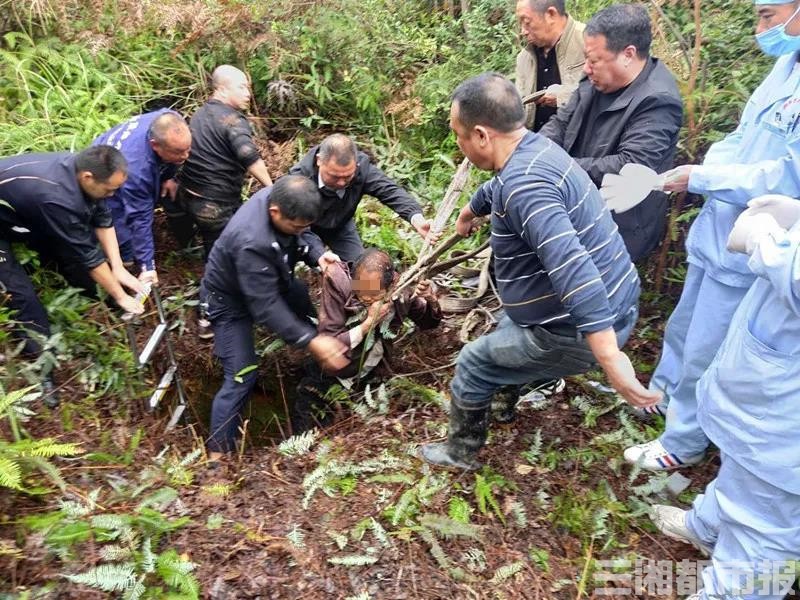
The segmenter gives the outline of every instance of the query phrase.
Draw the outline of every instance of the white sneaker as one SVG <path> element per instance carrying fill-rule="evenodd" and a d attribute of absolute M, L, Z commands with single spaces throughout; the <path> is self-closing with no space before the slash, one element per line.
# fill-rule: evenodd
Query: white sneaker
<path fill-rule="evenodd" d="M 663 471 L 686 467 L 694 465 L 700 462 L 704 458 L 704 453 L 682 458 L 673 453 L 668 453 L 659 440 L 657 439 L 649 442 L 632 446 L 626 449 L 623 455 L 626 462 L 637 465 L 644 469 L 656 471 Z"/>
<path fill-rule="evenodd" d="M 690 544 L 699 549 L 704 556 L 709 557 L 713 551 L 713 547 L 706 544 L 691 531 L 686 525 L 685 518 L 688 511 L 676 507 L 665 505 L 651 505 L 650 518 L 657 528 L 668 537 Z"/>

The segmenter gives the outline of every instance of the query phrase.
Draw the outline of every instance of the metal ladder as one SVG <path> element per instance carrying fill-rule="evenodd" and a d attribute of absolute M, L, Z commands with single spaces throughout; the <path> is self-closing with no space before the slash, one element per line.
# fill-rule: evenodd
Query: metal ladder
<path fill-rule="evenodd" d="M 130 347 L 136 367 L 140 370 L 150 363 L 156 351 L 163 342 L 165 344 L 168 366 L 151 395 L 148 402 L 148 408 L 152 413 L 158 406 L 174 382 L 177 389 L 177 402 L 173 408 L 171 417 L 166 427 L 165 432 L 173 429 L 182 417 L 187 407 L 186 398 L 175 355 L 170 332 L 170 324 L 167 319 L 158 286 L 154 284 L 148 293 L 136 297 L 143 302 L 147 299 L 148 295 L 153 298 L 157 309 L 158 323 L 140 353 L 136 340 L 136 320 L 134 314 L 126 313 L 122 318 L 125 323 Z"/>

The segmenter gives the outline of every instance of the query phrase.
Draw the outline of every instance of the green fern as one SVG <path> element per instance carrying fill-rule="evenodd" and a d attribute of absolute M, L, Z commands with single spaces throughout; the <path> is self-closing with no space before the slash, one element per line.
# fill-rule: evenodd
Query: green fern
<path fill-rule="evenodd" d="M 459 496 L 454 496 L 450 499 L 448 512 L 449 516 L 453 521 L 461 523 L 469 523 L 472 509 L 468 502 L 463 498 Z"/>
<path fill-rule="evenodd" d="M 156 561 L 156 571 L 166 584 L 180 591 L 193 599 L 199 598 L 200 587 L 198 582 L 191 573 L 195 568 L 194 564 L 180 557 L 174 549 L 169 549 L 159 555 Z"/>
<path fill-rule="evenodd" d="M 305 534 L 301 528 L 297 524 L 293 524 L 293 526 L 289 533 L 286 536 L 287 539 L 293 547 L 298 548 L 303 548 L 305 545 L 304 538 L 305 540 Z"/>
<path fill-rule="evenodd" d="M 419 524 L 430 530 L 447 539 L 454 537 L 466 537 L 472 539 L 479 540 L 481 536 L 481 529 L 477 526 L 466 523 L 459 522 L 443 515 L 433 514 L 425 514 L 419 518 Z"/>

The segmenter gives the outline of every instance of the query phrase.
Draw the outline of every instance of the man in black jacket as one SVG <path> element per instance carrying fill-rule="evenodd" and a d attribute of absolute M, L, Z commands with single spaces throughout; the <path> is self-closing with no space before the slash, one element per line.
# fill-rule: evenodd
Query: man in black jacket
<path fill-rule="evenodd" d="M 358 150 L 352 139 L 342 134 L 333 134 L 324 139 L 320 145 L 312 148 L 301 160 L 290 169 L 289 174 L 305 176 L 318 186 L 322 199 L 321 212 L 311 229 L 344 261 L 353 262 L 363 253 L 364 249 L 353 219 L 357 206 L 365 194 L 372 196 L 390 208 L 402 218 L 408 221 L 424 239 L 430 231 L 430 222 L 423 216 L 421 206 L 402 188 L 371 163 L 367 155 Z"/>
<path fill-rule="evenodd" d="M 74 155 L 69 152 L 19 155 L 0 160 L 0 281 L 0 291 L 9 296 L 9 306 L 16 311 L 15 317 L 27 330 L 46 336 L 51 334 L 47 315 L 25 270 L 15 258 L 11 242 L 22 242 L 41 253 L 45 260 L 54 262 L 70 284 L 94 296 L 97 283 L 127 312 L 142 313 L 143 307 L 125 291 L 124 286 L 135 292 L 142 291 L 142 284 L 124 268 L 120 257 L 111 213 L 105 202 L 126 180 L 127 164 L 123 154 L 109 146 L 94 146 Z M 58 404 L 50 378 L 46 374 L 43 384 L 44 400 L 51 407 Z M 35 356 L 41 352 L 40 344 L 35 339 L 25 336 L 24 354 Z"/>
<path fill-rule="evenodd" d="M 211 430 L 207 445 L 211 462 L 234 449 L 241 425 L 240 412 L 256 381 L 258 362 L 254 347 L 253 324 L 264 326 L 289 344 L 307 349 L 324 369 L 334 371 L 346 367 L 345 346 L 333 337 L 318 334 L 308 317 L 314 313 L 305 283 L 294 278 L 294 268 L 298 259 L 323 269 L 338 261 L 337 255 L 325 251 L 320 239 L 307 228 L 319 215 L 320 199 L 316 186 L 300 176 L 284 176 L 272 186 L 259 191 L 237 211 L 213 246 L 202 283 L 203 293 L 208 303 L 208 314 L 214 330 L 215 352 L 223 364 L 224 380 L 212 403 Z"/>
<path fill-rule="evenodd" d="M 618 173 L 626 163 L 642 164 L 660 173 L 672 167 L 678 136 L 682 121 L 682 102 L 674 77 L 659 60 L 648 55 L 652 38 L 649 15 L 642 5 L 616 4 L 597 12 L 587 24 L 584 36 L 586 61 L 583 69 L 586 75 L 569 101 L 539 132 L 565 149 L 590 176 L 599 188 L 605 173 Z M 654 250 L 663 236 L 667 209 L 667 195 L 661 192 L 653 192 L 640 204 L 628 211 L 613 215 L 633 261 L 640 261 Z"/>
<path fill-rule="evenodd" d="M 191 151 L 177 177 L 179 185 L 176 196 L 176 203 L 189 213 L 203 239 L 204 251 L 206 260 L 213 245 L 230 219 L 241 204 L 242 187 L 246 173 L 252 175 L 265 187 L 273 183 L 253 138 L 253 131 L 244 113 L 250 105 L 251 94 L 249 79 L 245 73 L 231 65 L 221 65 L 214 70 L 211 77 L 212 97 L 190 118 Z M 175 221 L 177 229 L 185 229 L 185 221 L 178 217 Z M 190 230 L 181 232 L 181 237 L 192 237 Z M 190 239 L 181 239 L 184 246 Z"/>

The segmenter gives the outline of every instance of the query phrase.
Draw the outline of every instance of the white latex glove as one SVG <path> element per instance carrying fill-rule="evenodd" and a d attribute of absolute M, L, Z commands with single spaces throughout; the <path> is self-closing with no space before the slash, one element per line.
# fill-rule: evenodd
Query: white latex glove
<path fill-rule="evenodd" d="M 752 199 L 747 204 L 749 208 L 746 212 L 753 215 L 762 213 L 771 215 L 782 229 L 791 229 L 800 218 L 800 200 L 787 196 L 776 194 L 767 194 Z"/>
<path fill-rule="evenodd" d="M 744 253 L 750 255 L 755 249 L 759 241 L 768 235 L 780 236 L 786 232 L 771 214 L 764 213 L 752 213 L 752 209 L 746 209 L 737 219 L 727 241 L 727 249 L 732 252 Z"/>

